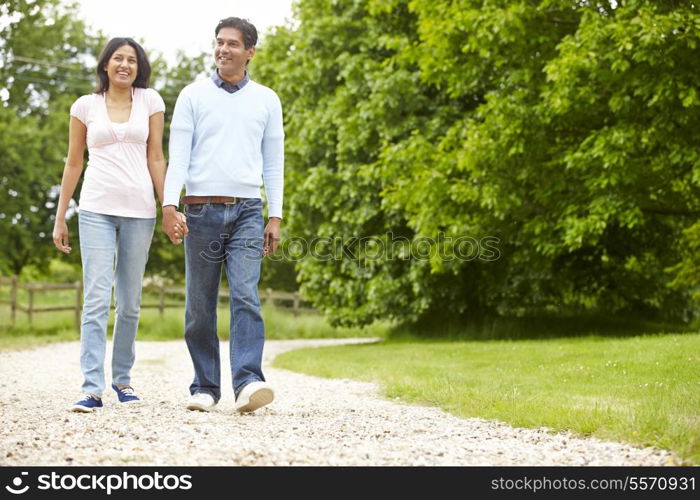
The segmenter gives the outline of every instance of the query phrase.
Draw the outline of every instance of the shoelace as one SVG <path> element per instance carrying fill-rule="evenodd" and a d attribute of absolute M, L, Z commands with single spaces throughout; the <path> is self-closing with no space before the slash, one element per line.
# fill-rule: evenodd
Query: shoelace
<path fill-rule="evenodd" d="M 88 401 L 92 399 L 99 401 L 99 399 L 95 398 L 92 396 L 88 394 L 89 395 L 85 395 L 80 401 Z"/>
<path fill-rule="evenodd" d="M 123 389 L 119 389 L 124 395 L 129 396 L 135 396 L 135 393 L 132 387 L 127 387 Z"/>

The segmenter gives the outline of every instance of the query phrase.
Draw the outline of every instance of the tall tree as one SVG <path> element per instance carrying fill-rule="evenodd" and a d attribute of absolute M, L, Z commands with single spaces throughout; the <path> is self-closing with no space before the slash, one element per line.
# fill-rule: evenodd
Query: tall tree
<path fill-rule="evenodd" d="M 5 202 L 0 210 L 0 238 L 6 245 L 0 259 L 0 272 L 19 273 L 23 267 L 30 264 L 45 267 L 54 250 L 51 235 L 53 226 L 52 215 L 55 209 L 56 193 L 54 186 L 59 183 L 65 154 L 68 125 L 67 110 L 74 99 L 83 92 L 90 79 L 86 63 L 93 55 L 100 39 L 86 34 L 86 25 L 77 17 L 77 6 L 64 4 L 57 0 L 10 0 L 0 5 L 0 22 L 2 26 L 2 41 L 0 45 L 0 91 L 3 138 L 0 144 L 0 189 L 3 193 Z M 71 258 L 77 259 L 77 251 Z"/>
<path fill-rule="evenodd" d="M 290 234 L 308 242 L 321 237 L 325 259 L 308 255 L 297 263 L 304 291 L 338 323 L 364 323 L 383 317 L 405 320 L 491 313 L 522 315 L 545 311 L 630 310 L 687 319 L 697 310 L 686 286 L 669 287 L 673 275 L 665 270 L 682 260 L 681 232 L 698 220 L 698 72 L 695 68 L 700 18 L 695 2 L 530 0 L 356 0 L 349 2 L 300 1 L 295 8 L 299 25 L 280 29 L 267 39 L 256 63 L 263 80 L 280 93 L 286 113 Z"/>

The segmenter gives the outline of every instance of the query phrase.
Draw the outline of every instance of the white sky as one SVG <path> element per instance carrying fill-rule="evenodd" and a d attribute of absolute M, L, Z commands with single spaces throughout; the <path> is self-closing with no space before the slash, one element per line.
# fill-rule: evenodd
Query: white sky
<path fill-rule="evenodd" d="M 196 0 L 187 2 L 174 0 L 121 0 L 117 2 L 106 2 L 102 0 L 78 0 L 83 19 L 96 30 L 101 29 L 108 38 L 119 36 L 143 40 L 144 49 L 150 54 L 154 50 L 163 53 L 170 64 L 175 63 L 175 53 L 177 49 L 182 49 L 189 55 L 212 50 L 215 26 L 220 19 L 232 16 L 246 18 L 256 26 L 259 34 L 259 44 L 262 35 L 272 26 L 285 24 L 286 19 L 291 17 L 291 8 L 292 0 Z"/>

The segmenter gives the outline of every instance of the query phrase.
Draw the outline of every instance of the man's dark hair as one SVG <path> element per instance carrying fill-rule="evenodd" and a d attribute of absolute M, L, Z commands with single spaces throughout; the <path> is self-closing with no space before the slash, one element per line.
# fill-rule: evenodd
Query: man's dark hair
<path fill-rule="evenodd" d="M 236 29 L 240 31 L 243 37 L 245 49 L 248 49 L 256 45 L 258 36 L 255 26 L 247 20 L 236 17 L 229 17 L 219 21 L 215 30 L 215 36 L 218 36 L 220 29 L 227 27 Z"/>
<path fill-rule="evenodd" d="M 151 72 L 151 67 L 144 49 L 135 41 L 131 38 L 113 38 L 108 43 L 103 50 L 98 60 L 97 69 L 98 82 L 94 93 L 102 93 L 108 90 L 109 86 L 109 79 L 107 73 L 104 68 L 107 64 L 116 50 L 125 45 L 128 45 L 135 49 L 137 60 L 137 75 L 135 80 L 132 85 L 133 87 L 148 88 Z"/>

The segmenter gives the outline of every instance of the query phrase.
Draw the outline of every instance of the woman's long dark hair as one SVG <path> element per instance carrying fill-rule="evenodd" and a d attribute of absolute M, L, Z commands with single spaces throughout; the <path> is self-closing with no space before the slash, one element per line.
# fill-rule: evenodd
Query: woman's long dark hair
<path fill-rule="evenodd" d="M 94 93 L 103 93 L 109 89 L 109 79 L 107 73 L 104 68 L 107 64 L 116 50 L 124 45 L 128 45 L 135 49 L 137 60 L 137 75 L 135 80 L 132 85 L 133 87 L 148 88 L 151 71 L 151 67 L 145 52 L 141 45 L 131 38 L 121 38 L 117 37 L 110 40 L 103 50 L 99 58 L 97 65 L 97 70 L 98 82 Z"/>

